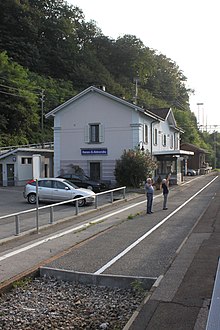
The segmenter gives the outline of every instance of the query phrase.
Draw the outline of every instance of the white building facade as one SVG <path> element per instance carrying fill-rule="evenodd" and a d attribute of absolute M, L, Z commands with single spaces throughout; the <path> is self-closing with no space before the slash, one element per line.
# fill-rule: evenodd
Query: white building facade
<path fill-rule="evenodd" d="M 71 173 L 75 167 L 80 167 L 90 178 L 115 181 L 114 172 L 116 160 L 120 158 L 124 150 L 133 149 L 138 146 L 143 150 L 148 150 L 153 156 L 170 153 L 174 155 L 180 153 L 180 130 L 176 125 L 171 108 L 165 111 L 161 117 L 159 110 L 154 112 L 143 109 L 133 104 L 112 95 L 98 88 L 91 86 L 69 100 L 48 113 L 46 117 L 54 116 L 54 177 L 64 173 Z"/>
<path fill-rule="evenodd" d="M 21 186 L 25 185 L 28 180 L 33 179 L 33 158 L 35 155 L 39 155 L 40 177 L 48 177 L 53 176 L 53 150 L 49 149 L 25 148 L 19 147 L 9 150 L 5 150 L 0 153 L 0 186 Z"/>

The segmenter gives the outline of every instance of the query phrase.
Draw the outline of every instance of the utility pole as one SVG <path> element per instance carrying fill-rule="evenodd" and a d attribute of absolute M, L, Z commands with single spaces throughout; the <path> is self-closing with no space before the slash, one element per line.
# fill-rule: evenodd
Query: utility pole
<path fill-rule="evenodd" d="M 45 93 L 44 95 L 45 90 L 42 89 L 40 93 L 41 107 L 41 128 L 42 142 L 42 146 L 43 148 L 44 140 L 44 103 Z"/>
<path fill-rule="evenodd" d="M 138 72 L 137 70 L 137 75 L 134 79 L 135 85 L 135 92 L 134 101 L 135 99 L 134 104 L 137 105 L 138 95 L 138 85 L 139 79 Z"/>
<path fill-rule="evenodd" d="M 213 138 L 214 136 L 214 169 L 216 169 L 216 165 L 217 161 L 216 162 L 217 153 L 216 151 L 217 147 L 216 149 L 217 145 L 216 147 L 217 143 L 217 131 L 216 130 L 212 133 L 214 134 Z"/>

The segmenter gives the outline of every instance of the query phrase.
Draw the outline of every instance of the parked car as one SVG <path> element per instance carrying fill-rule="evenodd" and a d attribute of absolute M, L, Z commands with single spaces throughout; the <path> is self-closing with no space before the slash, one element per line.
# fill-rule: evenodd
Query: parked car
<path fill-rule="evenodd" d="M 78 201 L 78 206 L 83 206 L 87 203 L 92 203 L 95 199 L 95 193 L 88 189 L 79 188 L 71 182 L 67 180 L 59 178 L 40 178 L 38 181 L 38 197 L 39 201 L 48 201 L 57 202 L 74 199 L 81 197 L 86 197 Z M 36 180 L 31 180 L 25 185 L 23 195 L 25 199 L 27 199 L 28 203 L 32 204 L 36 204 Z"/>
<path fill-rule="evenodd" d="M 95 192 L 97 193 L 105 190 L 109 188 L 108 187 L 107 184 L 101 181 L 97 180 L 92 180 L 87 176 L 83 174 L 82 175 L 74 174 L 64 174 L 57 177 L 66 179 L 74 184 L 79 187 L 90 189 Z"/>
<path fill-rule="evenodd" d="M 187 174 L 188 176 L 192 176 L 196 175 L 196 171 L 192 169 L 187 169 Z"/>

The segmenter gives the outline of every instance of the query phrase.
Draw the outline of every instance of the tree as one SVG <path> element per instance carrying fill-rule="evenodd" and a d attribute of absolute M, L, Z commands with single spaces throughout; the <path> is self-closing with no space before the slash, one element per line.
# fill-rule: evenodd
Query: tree
<path fill-rule="evenodd" d="M 13 145 L 44 142 L 53 140 L 53 133 L 52 128 L 53 124 L 51 120 L 44 121 L 44 114 L 71 98 L 78 92 L 73 89 L 72 81 L 57 80 L 36 74 L 25 69 L 13 61 L 10 61 L 6 53 L 0 53 L 0 146 L 9 145 Z M 42 106 L 42 90 L 43 92 L 43 109 Z M 41 129 L 43 123 L 44 130 Z"/>
<path fill-rule="evenodd" d="M 143 181 L 146 180 L 147 176 L 156 168 L 156 164 L 151 158 L 149 152 L 143 152 L 137 148 L 135 149 L 124 150 L 124 151 L 120 159 L 116 160 L 115 175 L 117 183 L 120 185 L 138 188 Z"/>
<path fill-rule="evenodd" d="M 28 70 L 26 70 L 21 66 L 14 62 L 10 61 L 6 53 L 0 53 L 0 84 L 1 88 L 0 108 L 0 132 L 1 134 L 0 145 L 26 144 L 33 136 L 33 132 L 37 129 L 39 120 L 38 113 L 38 95 L 34 90 L 36 86 L 29 79 L 28 74 Z"/>
<path fill-rule="evenodd" d="M 145 46 L 141 40 L 133 35 L 127 35 L 121 36 L 115 40 L 104 35 L 94 21 L 86 22 L 82 10 L 76 6 L 69 5 L 65 0 L 8 0 L 0 2 L 0 52 L 4 53 L 0 58 L 0 145 L 9 144 L 15 144 L 38 143 L 42 141 L 41 122 L 41 112 L 40 93 L 44 89 L 44 109 L 45 113 L 91 85 L 99 86 L 105 85 L 109 93 L 132 102 L 145 109 L 172 107 L 177 123 L 184 131 L 182 140 L 210 150 L 210 140 L 198 130 L 195 115 L 190 111 L 189 96 L 193 91 L 185 87 L 187 79 L 176 63 L 157 51 Z M 48 140 L 52 137 L 51 122 L 45 121 L 44 139 Z M 138 93 L 136 93 L 136 81 L 138 88 Z"/>

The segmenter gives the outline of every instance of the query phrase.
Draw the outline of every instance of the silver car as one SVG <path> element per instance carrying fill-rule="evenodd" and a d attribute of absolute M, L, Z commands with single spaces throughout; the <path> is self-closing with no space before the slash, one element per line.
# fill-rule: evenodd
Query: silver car
<path fill-rule="evenodd" d="M 50 201 L 57 202 L 74 199 L 81 197 L 86 197 L 79 200 L 78 203 L 79 206 L 83 206 L 87 203 L 92 203 L 95 199 L 95 193 L 89 189 L 79 188 L 77 186 L 65 179 L 57 178 L 40 178 L 38 181 L 38 201 Z M 25 199 L 27 199 L 28 203 L 32 204 L 36 204 L 36 180 L 30 180 L 26 185 L 24 189 L 23 195 Z"/>

